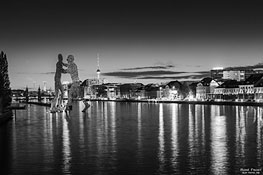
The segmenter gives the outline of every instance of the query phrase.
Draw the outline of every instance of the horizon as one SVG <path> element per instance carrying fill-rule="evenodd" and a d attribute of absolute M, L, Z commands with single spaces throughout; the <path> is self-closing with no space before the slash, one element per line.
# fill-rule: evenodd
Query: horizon
<path fill-rule="evenodd" d="M 206 71 L 199 72 L 204 74 L 208 73 L 207 76 L 200 77 L 203 75 L 201 73 L 199 79 L 188 80 L 190 79 L 183 80 L 177 79 L 167 81 L 163 80 L 164 81 L 154 82 L 150 81 L 147 83 L 143 83 L 139 81 L 129 82 L 130 81 L 124 82 L 108 82 L 107 79 L 103 78 L 99 78 L 102 80 L 105 80 L 106 82 L 102 84 L 112 84 L 110 83 L 117 84 L 133 84 L 140 83 L 144 85 L 144 86 L 150 84 L 156 84 L 158 85 L 167 84 L 172 81 L 178 81 L 182 83 L 186 82 L 187 83 L 195 83 L 199 82 L 203 79 L 208 77 L 211 78 L 211 70 L 217 70 L 215 69 L 229 71 L 236 71 L 237 69 L 242 70 L 255 70 L 262 69 L 263 71 L 263 66 L 262 63 L 259 63 L 255 65 L 240 66 L 230 67 L 215 67 L 206 72 Z M 42 85 L 37 85 L 34 87 L 28 87 L 28 86 L 20 88 L 10 88 L 13 90 L 22 90 L 27 88 L 33 90 L 33 91 L 38 90 L 39 87 L 42 91 L 44 89 L 44 82 L 47 83 L 46 81 L 42 81 L 43 83 Z M 82 82 L 88 79 L 92 80 L 93 79 L 97 79 L 97 77 L 92 77 L 94 78 L 87 78 L 79 81 L 81 81 Z M 68 83 L 72 83 L 71 82 L 69 79 L 67 80 L 62 81 L 62 84 Z M 55 90 L 51 87 L 46 87 L 47 90 Z M 49 74 L 55 74 L 55 72 L 53 72 Z M 263 74 L 263 73 L 259 73 L 262 74 Z M 262 67 L 260 67 L 261 65 Z M 242 69 L 239 69 L 240 68 Z"/>

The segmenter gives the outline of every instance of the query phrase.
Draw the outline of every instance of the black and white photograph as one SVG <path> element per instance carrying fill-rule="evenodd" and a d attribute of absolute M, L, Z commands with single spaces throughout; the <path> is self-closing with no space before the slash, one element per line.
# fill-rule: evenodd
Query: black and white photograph
<path fill-rule="evenodd" d="M 12 0 L 0 2 L 0 168 L 0 175 L 62 175 L 66 174 L 105 175 L 239 175 L 249 174 L 263 175 L 263 5 L 258 1 L 198 1 L 168 1 L 71 1 L 59 0 L 19 1 Z"/>

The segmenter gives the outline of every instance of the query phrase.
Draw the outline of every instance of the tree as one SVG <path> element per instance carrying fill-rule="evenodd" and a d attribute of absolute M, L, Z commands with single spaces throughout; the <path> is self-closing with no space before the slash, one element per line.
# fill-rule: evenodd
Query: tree
<path fill-rule="evenodd" d="M 0 113 L 2 113 L 4 108 L 11 104 L 11 93 L 9 77 L 8 72 L 8 64 L 6 54 L 2 51 L 0 55 Z"/>
<path fill-rule="evenodd" d="M 28 103 L 29 99 L 29 95 L 28 88 L 27 86 L 26 89 L 24 93 L 24 96 L 26 100 L 26 103 Z"/>
<path fill-rule="evenodd" d="M 39 86 L 38 91 L 38 100 L 40 103 L 41 99 L 41 90 Z"/>
<path fill-rule="evenodd" d="M 184 81 L 181 87 L 182 90 L 181 90 L 183 98 L 187 97 L 189 94 L 190 90 L 189 85 L 185 82 Z"/>

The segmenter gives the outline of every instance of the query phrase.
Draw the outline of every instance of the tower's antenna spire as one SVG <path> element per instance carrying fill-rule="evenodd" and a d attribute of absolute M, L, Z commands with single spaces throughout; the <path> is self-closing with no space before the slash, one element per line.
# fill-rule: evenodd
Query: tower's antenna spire
<path fill-rule="evenodd" d="M 97 78 L 99 81 L 100 77 L 100 73 L 99 60 L 99 53 L 97 53 L 97 67 L 98 65 L 97 72 Z"/>
<path fill-rule="evenodd" d="M 99 53 L 97 53 L 97 63 L 98 69 L 100 69 L 99 64 Z"/>

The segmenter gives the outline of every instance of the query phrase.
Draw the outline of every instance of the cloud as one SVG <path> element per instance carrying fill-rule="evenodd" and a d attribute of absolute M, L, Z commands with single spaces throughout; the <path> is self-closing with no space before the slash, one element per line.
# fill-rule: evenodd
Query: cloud
<path fill-rule="evenodd" d="M 31 74 L 33 73 L 27 72 L 16 72 L 16 74 Z"/>
<path fill-rule="evenodd" d="M 211 74 L 211 72 L 209 71 L 198 71 L 196 72 L 191 72 L 194 73 L 199 74 L 203 76 L 210 76 Z"/>
<path fill-rule="evenodd" d="M 191 72 L 169 71 L 160 70 L 158 71 L 135 71 L 137 72 L 129 71 L 130 72 L 120 71 L 104 73 L 101 75 L 108 76 L 112 76 L 120 78 L 127 78 L 146 79 L 200 79 L 205 77 L 210 76 L 210 72 L 208 71 Z M 167 76 L 168 75 L 170 76 Z M 174 76 L 171 76 L 172 75 Z"/>
<path fill-rule="evenodd" d="M 208 77 L 210 76 L 210 72 L 204 71 L 200 72 L 190 72 L 186 75 L 170 76 L 146 76 L 138 78 L 139 79 L 161 79 L 159 80 L 164 79 L 194 79 L 198 80 L 203 78 Z"/>
<path fill-rule="evenodd" d="M 113 76 L 121 78 L 137 78 L 141 76 L 145 76 L 158 75 L 165 75 L 169 74 L 169 75 L 173 74 L 177 74 L 186 73 L 184 72 L 167 71 L 163 71 L 161 70 L 159 71 L 137 71 L 135 72 L 131 71 L 127 72 L 121 71 L 112 72 L 104 73 L 101 75 L 108 76 Z"/>
<path fill-rule="evenodd" d="M 168 65 L 158 65 L 154 66 L 142 67 L 126 68 L 120 69 L 123 70 L 135 70 L 150 69 L 168 69 L 176 67 L 175 66 L 170 64 Z"/>
<path fill-rule="evenodd" d="M 160 62 L 158 62 L 156 63 L 152 66 L 139 67 L 125 68 L 119 70 L 124 71 L 128 71 L 137 70 L 152 69 L 160 70 L 161 69 L 169 69 L 177 67 L 178 65 L 174 66 L 176 65 L 171 62 L 166 63 Z M 180 65 L 180 66 L 181 68 L 182 66 L 187 67 L 194 67 L 199 68 L 202 66 L 200 65 L 192 65 L 188 64 L 186 65 Z"/>
<path fill-rule="evenodd" d="M 161 79 L 159 80 L 164 79 L 198 79 L 198 80 L 206 77 L 203 76 L 201 75 L 186 75 L 182 76 L 151 76 L 141 77 L 137 79 Z"/>
<path fill-rule="evenodd" d="M 103 76 L 109 76 L 121 78 L 125 78 L 130 79 L 128 78 L 135 79 L 172 79 L 199 79 L 210 76 L 210 71 L 189 72 L 181 71 L 175 71 L 167 70 L 175 67 L 173 63 L 169 62 L 169 63 L 158 62 L 151 66 L 138 67 L 124 68 L 119 70 L 121 71 L 117 71 L 102 73 Z M 189 67 L 193 65 L 191 65 L 184 65 Z M 201 67 L 199 66 L 194 66 L 197 67 Z M 148 70 L 151 69 L 153 70 Z"/>
<path fill-rule="evenodd" d="M 44 73 L 40 73 L 38 74 L 43 74 L 52 75 L 56 73 L 54 72 L 45 72 Z"/>
<path fill-rule="evenodd" d="M 42 72 L 38 73 L 28 72 L 18 72 L 15 74 L 23 74 L 30 75 L 35 74 L 39 74 L 52 75 L 56 73 L 54 72 Z"/>
<path fill-rule="evenodd" d="M 259 63 L 257 64 L 248 66 L 244 66 L 230 67 L 226 67 L 225 70 L 239 70 L 252 69 L 263 68 L 263 63 Z"/>

